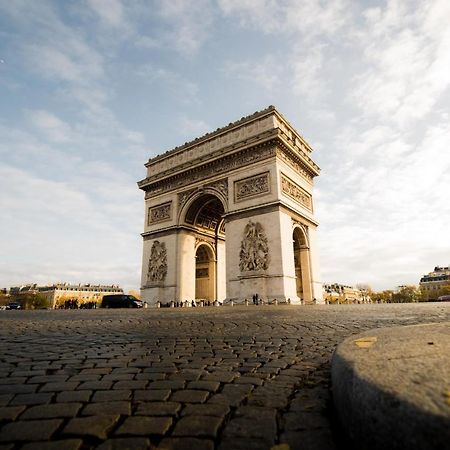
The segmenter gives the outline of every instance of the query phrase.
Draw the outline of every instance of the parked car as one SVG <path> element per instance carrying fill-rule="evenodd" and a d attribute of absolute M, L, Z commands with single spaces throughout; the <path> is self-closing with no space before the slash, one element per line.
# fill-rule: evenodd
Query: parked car
<path fill-rule="evenodd" d="M 439 297 L 438 297 L 437 301 L 450 301 L 450 295 L 444 295 Z"/>
<path fill-rule="evenodd" d="M 11 310 L 15 310 L 22 309 L 21 304 L 17 302 L 10 302 L 6 307 L 6 309 Z"/>
<path fill-rule="evenodd" d="M 104 308 L 142 308 L 144 303 L 131 295 L 119 294 L 113 295 L 105 295 L 102 300 L 101 307 Z"/>

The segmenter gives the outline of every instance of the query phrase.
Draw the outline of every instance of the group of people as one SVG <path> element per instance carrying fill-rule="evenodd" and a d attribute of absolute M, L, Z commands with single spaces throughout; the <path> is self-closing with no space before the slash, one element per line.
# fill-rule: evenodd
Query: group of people
<path fill-rule="evenodd" d="M 96 309 L 97 307 L 97 302 L 94 301 L 86 302 L 79 303 L 77 299 L 71 299 L 67 300 L 58 306 L 59 309 Z"/>

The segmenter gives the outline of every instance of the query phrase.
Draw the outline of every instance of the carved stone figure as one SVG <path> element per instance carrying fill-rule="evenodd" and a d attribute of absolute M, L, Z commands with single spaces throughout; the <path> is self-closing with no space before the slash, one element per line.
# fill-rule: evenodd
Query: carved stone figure
<path fill-rule="evenodd" d="M 238 201 L 250 197 L 270 192 L 269 177 L 269 172 L 241 180 L 235 182 L 235 197 L 236 201 Z"/>
<path fill-rule="evenodd" d="M 250 220 L 246 226 L 244 232 L 244 237 L 241 243 L 240 258 L 239 266 L 241 271 L 251 271 L 268 270 L 269 258 L 268 241 L 262 225 L 258 222 L 255 223 Z"/>
<path fill-rule="evenodd" d="M 147 276 L 148 282 L 153 282 L 164 281 L 167 273 L 167 252 L 165 244 L 158 241 L 154 241 L 151 249 L 151 253 L 149 261 L 148 278 Z"/>

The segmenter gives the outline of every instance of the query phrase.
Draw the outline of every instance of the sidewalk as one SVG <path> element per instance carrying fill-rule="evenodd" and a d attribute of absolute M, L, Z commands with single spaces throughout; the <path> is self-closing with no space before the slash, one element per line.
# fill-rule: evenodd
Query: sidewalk
<path fill-rule="evenodd" d="M 354 447 L 360 449 L 450 449 L 450 321 L 439 324 L 429 324 L 376 329 L 348 338 L 338 346 L 332 360 L 332 377 L 334 402 L 342 424 L 354 443 Z"/>

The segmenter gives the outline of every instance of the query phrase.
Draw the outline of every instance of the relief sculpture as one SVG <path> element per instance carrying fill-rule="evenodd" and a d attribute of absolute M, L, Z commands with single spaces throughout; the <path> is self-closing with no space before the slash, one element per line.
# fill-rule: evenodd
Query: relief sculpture
<path fill-rule="evenodd" d="M 241 271 L 253 271 L 268 270 L 269 258 L 268 241 L 262 225 L 257 222 L 255 223 L 250 220 L 246 226 L 244 232 L 244 237 L 241 243 L 240 258 L 239 266 Z"/>
<path fill-rule="evenodd" d="M 164 281 L 167 273 L 167 252 L 165 244 L 155 240 L 152 246 L 151 251 L 149 262 L 148 277 L 147 276 L 148 282 L 157 282 Z"/>
<path fill-rule="evenodd" d="M 250 197 L 270 192 L 269 174 L 268 172 L 262 174 L 245 179 L 241 180 L 235 182 L 235 200 L 238 201 Z"/>

